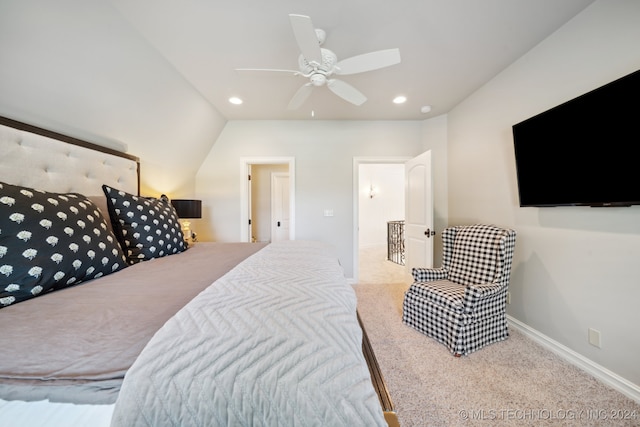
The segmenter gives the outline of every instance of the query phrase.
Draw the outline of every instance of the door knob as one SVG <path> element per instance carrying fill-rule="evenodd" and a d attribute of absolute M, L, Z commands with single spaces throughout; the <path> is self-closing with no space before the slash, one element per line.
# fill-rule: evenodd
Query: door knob
<path fill-rule="evenodd" d="M 425 236 L 427 236 L 427 238 L 431 238 L 430 237 L 435 235 L 436 233 L 434 229 L 433 231 L 428 228 L 424 233 Z"/>
<path fill-rule="evenodd" d="M 277 227 L 280 227 L 280 221 L 277 221 Z"/>

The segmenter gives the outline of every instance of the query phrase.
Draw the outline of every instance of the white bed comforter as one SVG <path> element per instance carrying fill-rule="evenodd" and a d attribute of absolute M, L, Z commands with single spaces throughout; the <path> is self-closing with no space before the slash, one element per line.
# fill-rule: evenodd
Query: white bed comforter
<path fill-rule="evenodd" d="M 200 294 L 164 325 L 147 345 L 126 376 L 115 407 L 112 427 L 160 426 L 386 426 L 362 351 L 362 332 L 357 322 L 355 293 L 347 283 L 332 248 L 318 242 L 292 241 L 271 244 L 240 264 Z"/>

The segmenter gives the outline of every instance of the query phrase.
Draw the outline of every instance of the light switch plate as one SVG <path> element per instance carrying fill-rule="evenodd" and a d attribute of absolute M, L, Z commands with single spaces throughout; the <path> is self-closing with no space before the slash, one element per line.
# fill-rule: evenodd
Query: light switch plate
<path fill-rule="evenodd" d="M 598 348 L 601 348 L 601 332 L 592 328 L 589 328 L 588 333 L 588 339 L 590 344 Z"/>

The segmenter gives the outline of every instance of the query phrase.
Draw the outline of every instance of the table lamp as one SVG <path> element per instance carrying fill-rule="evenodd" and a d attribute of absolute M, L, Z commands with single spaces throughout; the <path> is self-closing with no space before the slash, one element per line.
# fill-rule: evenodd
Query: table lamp
<path fill-rule="evenodd" d="M 192 243 L 195 239 L 190 227 L 191 222 L 187 220 L 189 219 L 201 218 L 202 210 L 202 204 L 201 200 L 183 199 L 172 199 L 171 203 L 175 209 L 180 221 L 183 234 L 185 239 L 188 243 Z"/>

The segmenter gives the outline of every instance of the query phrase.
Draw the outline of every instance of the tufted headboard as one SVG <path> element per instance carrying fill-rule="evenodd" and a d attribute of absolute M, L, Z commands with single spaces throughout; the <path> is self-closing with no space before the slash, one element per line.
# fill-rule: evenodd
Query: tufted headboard
<path fill-rule="evenodd" d="M 63 193 L 74 192 L 83 194 L 95 201 L 101 208 L 107 204 L 98 201 L 105 198 L 101 188 L 103 184 L 134 194 L 139 194 L 139 161 L 137 157 L 10 119 L 0 116 L 0 181 L 46 191 Z"/>

